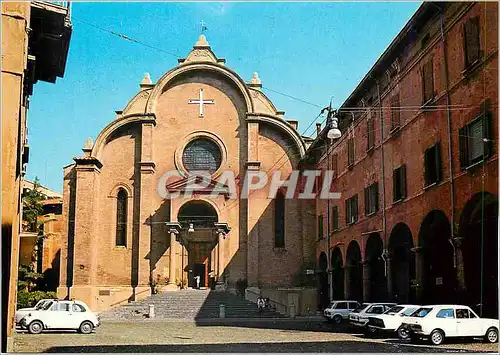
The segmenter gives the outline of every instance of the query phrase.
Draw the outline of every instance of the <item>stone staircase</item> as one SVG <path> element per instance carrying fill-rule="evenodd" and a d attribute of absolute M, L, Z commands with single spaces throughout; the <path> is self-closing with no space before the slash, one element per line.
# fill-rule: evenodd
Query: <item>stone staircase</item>
<path fill-rule="evenodd" d="M 176 320 L 195 320 L 219 318 L 219 309 L 221 304 L 225 304 L 225 317 L 234 319 L 241 318 L 286 318 L 285 316 L 271 310 L 265 310 L 260 312 L 255 304 L 229 292 L 218 292 L 206 290 L 182 290 L 161 293 L 142 300 L 132 302 L 100 313 L 101 321 L 122 320 L 139 320 L 148 318 L 150 304 L 154 304 L 155 319 Z"/>

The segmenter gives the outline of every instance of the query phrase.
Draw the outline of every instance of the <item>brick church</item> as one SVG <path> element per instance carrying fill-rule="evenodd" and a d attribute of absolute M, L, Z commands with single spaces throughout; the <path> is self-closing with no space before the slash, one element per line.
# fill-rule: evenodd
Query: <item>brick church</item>
<path fill-rule="evenodd" d="M 279 169 L 283 180 L 298 166 L 306 151 L 306 140 L 297 132 L 297 121 L 284 119 L 284 112 L 278 110 L 261 90 L 261 82 L 256 72 L 248 83 L 225 65 L 225 60 L 216 57 L 204 35 L 200 35 L 191 52 L 154 84 L 147 73 L 140 85 L 140 90 L 99 134 L 94 143 L 90 139 L 85 143 L 82 156 L 74 158 L 74 163 L 64 168 L 63 217 L 66 221 L 61 251 L 61 275 L 58 296 L 80 299 L 96 310 L 102 310 L 118 304 L 150 295 L 152 284 L 161 284 L 163 291 L 195 286 L 197 278 L 201 287 L 226 289 L 244 285 L 258 293 L 263 289 L 274 290 L 290 288 L 294 277 L 302 272 L 304 265 L 315 263 L 315 230 L 313 202 L 304 200 L 286 199 L 280 194 L 270 200 L 266 189 L 249 194 L 248 199 L 231 199 L 223 192 L 215 198 L 208 198 L 209 187 L 192 195 L 169 199 L 162 198 L 157 190 L 166 171 L 178 171 L 187 177 L 191 171 L 207 171 L 214 180 L 225 171 L 233 171 L 237 181 L 247 171 L 255 170 L 270 173 Z M 160 186 L 171 192 L 185 192 L 186 184 L 182 178 Z"/>

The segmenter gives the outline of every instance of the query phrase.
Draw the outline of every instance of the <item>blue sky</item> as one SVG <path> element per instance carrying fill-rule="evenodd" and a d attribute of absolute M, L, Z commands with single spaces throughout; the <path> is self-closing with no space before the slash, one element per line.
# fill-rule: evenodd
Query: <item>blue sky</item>
<path fill-rule="evenodd" d="M 321 106 L 327 106 L 332 95 L 335 108 L 341 105 L 419 6 L 419 2 L 383 2 L 250 3 L 185 3 L 73 3 L 72 12 L 73 29 L 65 75 L 54 84 L 39 82 L 35 85 L 28 115 L 30 158 L 27 173 L 28 180 L 38 176 L 42 184 L 58 191 L 62 190 L 63 166 L 71 164 L 73 157 L 83 154 L 81 150 L 87 137 L 96 138 L 102 128 L 115 118 L 115 110 L 123 109 L 130 98 L 138 91 L 140 82 L 145 72 L 149 72 L 154 83 L 165 72 L 178 64 L 175 56 L 186 57 L 199 35 L 201 20 L 208 26 L 207 38 L 217 57 L 226 59 L 226 65 L 236 71 L 247 82 L 254 71 L 258 72 L 264 87 L 284 93 Z M 286 118 L 299 119 L 299 132 L 312 136 L 314 124 L 308 132 L 303 131 L 319 113 L 320 108 L 294 100 L 274 92 L 264 90 L 279 110 L 286 111 Z M 88 23 L 120 33 L 162 50 L 155 50 L 117 37 L 93 27 Z"/>

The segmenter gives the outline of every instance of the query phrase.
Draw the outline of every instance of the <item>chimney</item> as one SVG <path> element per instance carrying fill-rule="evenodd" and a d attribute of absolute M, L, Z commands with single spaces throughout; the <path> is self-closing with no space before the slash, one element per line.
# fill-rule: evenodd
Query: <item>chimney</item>
<path fill-rule="evenodd" d="M 316 123 L 316 130 L 317 136 L 319 136 L 321 131 L 321 123 Z"/>

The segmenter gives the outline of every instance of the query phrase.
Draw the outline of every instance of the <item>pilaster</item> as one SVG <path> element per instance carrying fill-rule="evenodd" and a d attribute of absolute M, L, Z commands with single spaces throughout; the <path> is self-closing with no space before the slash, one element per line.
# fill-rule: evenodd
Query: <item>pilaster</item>
<path fill-rule="evenodd" d="M 416 283 L 415 287 L 416 289 L 416 297 L 417 301 L 422 302 L 423 300 L 423 262 L 422 247 L 416 247 L 411 249 L 415 256 L 415 265 L 416 271 L 415 269 Z"/>
<path fill-rule="evenodd" d="M 137 282 L 138 286 L 145 286 L 149 285 L 151 278 L 151 269 L 150 261 L 145 257 L 150 253 L 151 243 L 151 214 L 153 207 L 153 199 L 155 191 L 154 177 L 155 171 L 155 164 L 153 160 L 153 130 L 155 123 L 154 121 L 147 121 L 142 124 L 141 145 L 141 154 L 139 166 L 140 172 L 139 215 L 139 223 L 138 262 Z"/>
<path fill-rule="evenodd" d="M 226 265 L 226 259 L 224 253 L 224 249 L 223 245 L 227 235 L 229 233 L 230 229 L 226 223 L 215 223 L 216 232 L 218 237 L 217 254 L 217 259 L 218 263 L 217 268 L 217 281 L 216 290 L 225 291 L 225 281 L 224 272 Z"/>
<path fill-rule="evenodd" d="M 76 165 L 75 169 L 76 173 L 76 188 L 74 232 L 73 285 L 77 286 L 92 285 L 97 283 L 98 249 L 99 245 L 97 238 L 97 228 L 99 224 L 99 205 L 98 200 L 100 179 L 99 179 L 101 164 L 97 158 L 87 156 L 75 158 Z"/>
<path fill-rule="evenodd" d="M 456 237 L 451 239 L 455 247 L 455 251 L 456 259 L 455 261 L 456 265 L 456 274 L 458 285 L 458 296 L 460 297 L 465 294 L 466 289 L 464 268 L 463 245 L 464 237 Z"/>
<path fill-rule="evenodd" d="M 386 258 L 387 268 L 387 292 L 388 298 L 389 300 L 393 300 L 394 295 L 393 294 L 393 286 L 392 267 L 392 259 L 390 255 L 389 254 Z"/>
<path fill-rule="evenodd" d="M 169 263 L 169 279 L 168 283 L 166 287 L 167 290 L 177 290 L 176 276 L 177 262 L 177 258 L 178 240 L 181 228 L 180 224 L 176 222 L 167 222 L 168 231 L 170 238 Z"/>
<path fill-rule="evenodd" d="M 370 274 L 371 270 L 370 269 L 370 265 L 368 261 L 364 261 L 363 264 L 363 300 L 364 302 L 368 302 L 370 298 Z"/>

